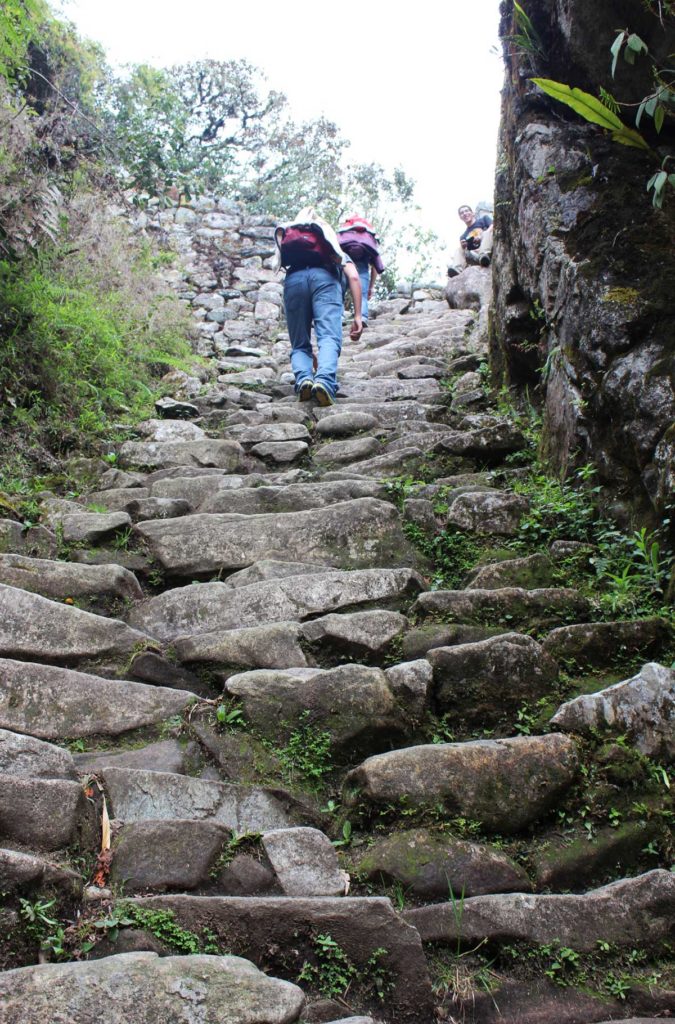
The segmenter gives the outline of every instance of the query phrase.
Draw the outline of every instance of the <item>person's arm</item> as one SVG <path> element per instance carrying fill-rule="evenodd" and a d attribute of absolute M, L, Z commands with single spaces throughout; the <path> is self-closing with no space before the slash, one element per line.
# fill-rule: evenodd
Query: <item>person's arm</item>
<path fill-rule="evenodd" d="M 375 283 L 378 273 L 374 265 L 375 264 L 371 264 L 370 271 L 370 278 L 368 292 L 368 300 L 372 297 L 373 292 Z"/>
<path fill-rule="evenodd" d="M 350 331 L 350 339 L 357 340 L 362 335 L 363 325 L 361 316 L 362 296 L 362 290 L 359 276 L 355 266 L 352 262 L 344 263 L 342 268 L 347 280 L 353 304 L 354 312 L 354 318 L 352 327 Z"/>

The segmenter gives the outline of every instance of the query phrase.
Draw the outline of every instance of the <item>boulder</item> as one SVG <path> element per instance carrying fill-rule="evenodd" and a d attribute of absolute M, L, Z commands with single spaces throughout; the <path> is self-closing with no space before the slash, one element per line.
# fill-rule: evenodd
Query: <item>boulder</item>
<path fill-rule="evenodd" d="M 206 663 L 219 664 L 230 668 L 275 668 L 282 669 L 307 666 L 307 659 L 299 640 L 305 633 L 299 623 L 282 621 L 266 626 L 260 626 L 203 634 L 196 636 L 179 638 L 174 645 L 177 658 L 184 663 Z"/>
<path fill-rule="evenodd" d="M 347 664 L 328 670 L 291 670 L 283 671 L 259 670 L 232 676 L 225 683 L 225 692 L 240 702 L 246 719 L 258 733 L 278 742 L 289 737 L 304 721 L 316 730 L 329 732 L 332 750 L 342 754 L 382 747 L 405 732 L 406 725 L 387 682 L 385 674 L 379 669 Z"/>
<path fill-rule="evenodd" d="M 520 520 L 528 508 L 528 501 L 520 496 L 506 492 L 478 491 L 459 495 L 451 504 L 447 514 L 447 522 L 463 530 L 482 536 L 500 535 L 505 536 L 514 536 L 518 531 Z"/>
<path fill-rule="evenodd" d="M 198 955 L 160 957 L 154 952 L 134 952 L 87 962 L 37 965 L 3 972 L 0 976 L 0 997 L 9 1020 L 16 1024 L 53 1024 L 57 1020 L 83 1021 L 97 1019 L 104 1005 L 107 1024 L 128 1024 L 130 1020 L 161 1021 L 165 1024 L 185 1024 L 189 1021 L 219 1024 L 291 1024 L 299 1020 L 305 1001 L 303 992 L 293 984 L 270 977 L 240 957 Z"/>
<path fill-rule="evenodd" d="M 491 847 L 432 833 L 423 829 L 399 832 L 385 839 L 378 839 L 355 864 L 357 873 L 373 882 L 397 882 L 416 896 L 426 900 L 460 898 L 490 893 L 531 891 L 531 885 L 525 870 L 500 851 Z"/>
<path fill-rule="evenodd" d="M 292 576 L 307 575 L 330 572 L 326 567 L 318 563 L 281 561 L 273 559 L 263 559 L 254 563 L 249 567 L 230 574 L 225 581 L 228 587 L 237 588 L 269 580 L 276 580 Z M 332 572 L 338 573 L 342 571 L 336 569 Z"/>
<path fill-rule="evenodd" d="M 655 663 L 647 663 L 634 677 L 594 693 L 583 694 L 564 703 L 553 716 L 550 723 L 563 731 L 588 734 L 598 730 L 606 729 L 626 735 L 643 754 L 659 759 L 675 760 L 675 670 Z"/>
<path fill-rule="evenodd" d="M 521 588 L 510 587 L 497 590 L 441 590 L 422 594 L 414 604 L 411 613 L 438 617 L 447 622 L 495 625 L 502 622 L 511 629 L 520 626 L 537 625 L 544 628 L 572 618 L 584 619 L 590 616 L 591 603 L 572 588 L 525 590 Z"/>
<path fill-rule="evenodd" d="M 239 836 L 252 832 L 261 832 L 294 824 L 291 817 L 299 812 L 291 799 L 285 801 L 282 792 L 217 782 L 180 775 L 143 770 L 109 767 L 100 774 L 109 797 L 109 814 L 125 822 L 190 820 L 220 823 Z"/>
<path fill-rule="evenodd" d="M 447 624 L 432 622 L 427 622 L 412 629 L 404 635 L 402 648 L 404 657 L 412 659 L 424 657 L 428 651 L 438 647 L 445 647 L 457 644 L 471 644 L 495 635 L 503 634 L 509 630 L 505 627 L 458 624 Z"/>
<path fill-rule="evenodd" d="M 117 620 L 105 618 L 16 588 L 0 584 L 0 655 L 55 661 L 68 661 L 90 659 L 104 656 L 116 658 L 126 656 L 135 648 L 151 643 L 150 638 Z"/>
<path fill-rule="evenodd" d="M 77 772 L 72 755 L 65 749 L 22 734 L 0 729 L 0 773 L 9 774 L 26 778 L 44 778 L 77 780 Z"/>
<path fill-rule="evenodd" d="M 97 598 L 110 600 L 115 599 L 137 601 L 143 597 L 141 588 L 134 574 L 117 565 L 85 565 L 9 554 L 0 556 L 0 583 L 32 592 L 53 600 Z"/>
<path fill-rule="evenodd" d="M 83 878 L 75 871 L 39 856 L 10 849 L 0 849 L 0 874 L 4 894 L 11 894 L 17 890 L 24 891 L 28 887 L 38 891 L 53 887 L 68 896 L 80 897 L 83 884 Z"/>
<path fill-rule="evenodd" d="M 312 455 L 313 461 L 318 464 L 325 466 L 346 464 L 378 456 L 382 450 L 382 445 L 377 439 L 371 436 L 366 436 L 331 442 L 315 448 Z"/>
<path fill-rule="evenodd" d="M 361 800 L 370 805 L 396 804 L 403 800 L 407 806 L 422 808 L 442 804 L 447 813 L 480 821 L 487 830 L 511 834 L 521 830 L 551 807 L 574 781 L 578 760 L 575 745 L 569 738 L 558 735 L 546 735 L 413 746 L 370 757 L 347 775 L 344 785 L 346 799 L 351 803 Z"/>
<path fill-rule="evenodd" d="M 98 513 L 89 513 L 84 511 L 80 513 L 67 514 L 60 517 L 63 542 L 67 544 L 86 544 L 95 546 L 131 526 L 131 518 L 124 512 Z"/>
<path fill-rule="evenodd" d="M 288 896 L 344 896 L 348 883 L 348 876 L 339 868 L 336 850 L 326 836 L 319 829 L 297 827 L 269 831 L 262 836 L 262 845 L 275 873 L 284 894 Z"/>
<path fill-rule="evenodd" d="M 284 512 L 297 512 L 334 505 L 349 499 L 368 497 L 384 497 L 384 489 L 377 481 L 359 480 L 346 480 L 338 482 L 310 483 L 293 483 L 282 486 L 266 486 L 243 488 L 235 490 L 220 490 L 206 498 L 199 506 L 199 512 L 232 513 L 251 515 Z"/>
<path fill-rule="evenodd" d="M 366 412 L 354 411 L 341 411 L 333 415 L 321 419 L 316 426 L 316 433 L 322 437 L 328 437 L 341 438 L 367 431 L 375 430 L 379 425 L 377 417 Z"/>
<path fill-rule="evenodd" d="M 313 644 L 326 645 L 336 648 L 345 656 L 382 653 L 395 638 L 401 636 L 408 626 L 408 621 L 402 614 L 380 610 L 374 610 L 347 614 L 330 614 L 310 621 L 302 625 L 301 632 L 305 640 Z"/>
<path fill-rule="evenodd" d="M 122 468 L 138 468 L 152 471 L 164 468 L 182 466 L 194 466 L 202 468 L 219 468 L 231 473 L 237 471 L 243 465 L 244 451 L 238 442 L 227 440 L 208 440 L 169 442 L 138 442 L 128 441 L 121 445 L 119 456 Z"/>
<path fill-rule="evenodd" d="M 237 440 L 244 446 L 268 442 L 276 443 L 290 441 L 310 441 L 310 435 L 303 423 L 284 422 L 278 422 L 246 427 L 238 433 Z"/>
<path fill-rule="evenodd" d="M 114 884 L 123 885 L 126 893 L 148 890 L 161 891 L 169 889 L 191 890 L 209 881 L 209 871 L 230 838 L 230 832 L 224 825 L 214 821 L 184 820 L 165 821 L 141 821 L 124 825 L 116 832 L 113 844 L 111 880 Z"/>
<path fill-rule="evenodd" d="M 173 715 L 180 714 L 197 699 L 193 693 L 120 680 L 113 680 L 63 668 L 0 658 L 0 727 L 45 739 L 63 739 L 93 735 L 117 735 L 143 726 L 157 725 Z"/>
<path fill-rule="evenodd" d="M 280 442 L 263 442 L 253 445 L 250 450 L 251 454 L 265 461 L 282 465 L 298 461 L 304 457 L 309 451 L 309 445 L 303 441 L 284 441 Z"/>
<path fill-rule="evenodd" d="M 467 722 L 492 724 L 499 720 L 505 712 L 512 712 L 525 701 L 534 702 L 547 693 L 557 680 L 558 672 L 556 664 L 531 637 L 515 633 L 506 633 L 476 643 L 434 648 L 426 656 L 433 669 L 435 698 L 438 709 L 444 713 L 449 712 Z"/>
<path fill-rule="evenodd" d="M 54 850 L 66 847 L 75 841 L 86 822 L 93 817 L 93 808 L 85 799 L 81 785 L 77 782 L 61 779 L 30 779 L 5 774 L 0 776 L 0 836 L 33 849 Z"/>
<path fill-rule="evenodd" d="M 608 873 L 625 874 L 644 857 L 644 848 L 658 834 L 658 825 L 654 820 L 632 822 L 595 830 L 591 837 L 587 833 L 562 839 L 554 835 L 544 847 L 535 851 L 531 859 L 538 888 L 579 891 L 596 878 L 606 878 Z"/>
<path fill-rule="evenodd" d="M 478 460 L 482 463 L 500 463 L 507 454 L 522 450 L 526 445 L 526 440 L 520 429 L 508 421 L 499 421 L 493 424 L 476 429 L 449 431 L 440 440 L 435 443 L 432 450 L 437 453 L 453 455 Z"/>
<path fill-rule="evenodd" d="M 107 767 L 118 767 L 184 774 L 188 774 L 197 754 L 194 743 L 185 745 L 176 740 L 162 740 L 136 749 L 117 751 L 113 748 L 106 750 L 94 750 L 74 755 L 74 761 L 80 774 L 98 773 Z"/>
<path fill-rule="evenodd" d="M 498 589 L 504 587 L 520 587 L 526 589 L 538 589 L 551 587 L 553 583 L 554 565 L 549 557 L 541 552 L 526 557 L 509 559 L 479 567 L 471 572 L 466 585 L 468 589 Z"/>
<path fill-rule="evenodd" d="M 638 654 L 645 658 L 656 656 L 669 646 L 673 636 L 672 629 L 665 618 L 653 617 L 648 619 L 607 622 L 585 622 L 553 629 L 543 641 L 544 650 L 560 662 L 572 662 L 579 668 L 603 667 L 618 656 L 632 661 Z"/>

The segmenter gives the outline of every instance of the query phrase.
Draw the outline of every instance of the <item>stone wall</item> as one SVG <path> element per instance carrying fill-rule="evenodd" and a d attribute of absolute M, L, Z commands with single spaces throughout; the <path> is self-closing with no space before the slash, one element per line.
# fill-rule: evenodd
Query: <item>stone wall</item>
<path fill-rule="evenodd" d="M 546 453 L 559 472 L 592 460 L 602 482 L 619 489 L 627 503 L 649 507 L 662 516 L 673 491 L 675 447 L 674 343 L 675 333 L 675 203 L 671 196 L 661 211 L 654 209 L 644 186 L 656 167 L 654 157 L 612 142 L 606 133 L 544 95 L 529 81 L 534 75 L 553 79 L 597 94 L 600 84 L 622 101 L 641 99 L 650 89 L 648 61 L 638 61 L 632 70 L 622 59 L 616 79 L 611 79 L 609 47 L 624 24 L 640 34 L 656 54 L 673 48 L 658 20 L 637 3 L 610 0 L 530 0 L 526 9 L 541 39 L 541 52 L 515 45 L 509 38 L 515 31 L 512 0 L 504 0 L 501 27 L 506 63 L 499 160 L 495 194 L 494 307 L 491 328 L 492 362 L 503 382 L 542 398 Z M 650 137 L 646 118 L 641 126 L 653 146 L 669 142 L 667 125 L 660 139 Z"/>
<path fill-rule="evenodd" d="M 134 230 L 159 240 L 164 246 L 179 252 L 179 267 L 165 271 L 166 279 L 182 301 L 189 305 L 195 320 L 195 351 L 202 356 L 221 356 L 232 346 L 265 342 L 266 349 L 284 325 L 281 313 L 283 284 L 280 276 L 274 269 L 274 222 L 267 217 L 247 215 L 239 205 L 229 200 L 206 196 L 161 208 L 156 202 L 130 219 Z"/>

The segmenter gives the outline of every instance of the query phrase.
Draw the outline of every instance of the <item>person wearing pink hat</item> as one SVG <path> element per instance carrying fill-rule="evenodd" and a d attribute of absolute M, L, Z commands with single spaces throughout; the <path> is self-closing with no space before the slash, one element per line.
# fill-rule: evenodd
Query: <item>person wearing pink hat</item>
<path fill-rule="evenodd" d="M 337 233 L 340 246 L 354 262 L 360 278 L 362 290 L 361 317 L 364 329 L 367 325 L 369 309 L 368 301 L 372 296 L 376 279 L 385 269 L 379 250 L 379 242 L 375 234 L 375 229 L 365 218 L 352 214 L 340 226 Z"/>

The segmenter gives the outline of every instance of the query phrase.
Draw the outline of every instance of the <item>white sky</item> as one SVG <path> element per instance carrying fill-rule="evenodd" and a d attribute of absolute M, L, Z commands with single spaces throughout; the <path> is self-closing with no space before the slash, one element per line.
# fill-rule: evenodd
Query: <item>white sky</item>
<path fill-rule="evenodd" d="M 54 0 L 53 8 L 74 22 L 81 35 L 101 42 L 112 64 L 143 63 L 165 66 L 202 58 L 247 60 L 265 71 L 269 87 L 286 93 L 293 116 L 304 120 L 323 114 L 335 122 L 353 145 L 347 154 L 355 160 L 380 162 L 389 172 L 399 165 L 416 180 L 421 224 L 436 231 L 441 240 L 440 268 L 463 229 L 456 212 L 458 205 L 492 198 L 501 87 L 503 74 L 501 59 L 496 55 L 499 0 L 418 0 L 410 4 L 393 5 L 389 0 L 372 0 L 351 6 L 307 0 L 255 0 L 250 4 L 228 0 L 113 0 Z"/>

